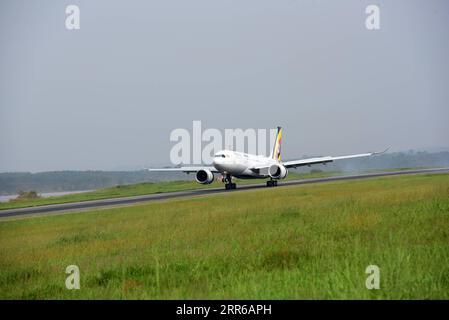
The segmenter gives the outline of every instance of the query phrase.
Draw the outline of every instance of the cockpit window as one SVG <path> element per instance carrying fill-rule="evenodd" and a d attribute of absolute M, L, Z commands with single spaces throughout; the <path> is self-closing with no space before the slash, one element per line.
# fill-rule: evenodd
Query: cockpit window
<path fill-rule="evenodd" d="M 227 157 L 223 154 L 219 154 L 214 156 L 216 157 L 214 158 L 221 158 L 219 157 L 224 158 Z"/>

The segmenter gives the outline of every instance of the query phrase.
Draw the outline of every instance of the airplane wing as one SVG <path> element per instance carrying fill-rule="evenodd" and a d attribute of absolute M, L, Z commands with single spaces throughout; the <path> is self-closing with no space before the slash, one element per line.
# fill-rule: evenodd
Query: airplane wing
<path fill-rule="evenodd" d="M 301 166 L 309 166 L 313 164 L 323 164 L 335 161 L 336 160 L 348 159 L 355 158 L 372 156 L 386 152 L 389 148 L 385 150 L 380 152 L 375 152 L 359 154 L 341 156 L 331 157 L 333 156 L 318 157 L 298 160 L 286 161 L 282 163 L 286 168 L 295 168 Z"/>
<path fill-rule="evenodd" d="M 167 168 L 150 168 L 146 169 L 149 171 L 158 172 L 178 172 L 191 173 L 196 172 L 200 170 L 208 170 L 212 172 L 213 173 L 219 173 L 219 172 L 215 167 L 211 166 L 201 166 L 203 167 L 195 166 L 197 167 L 193 166 L 191 167 L 187 167 Z"/>

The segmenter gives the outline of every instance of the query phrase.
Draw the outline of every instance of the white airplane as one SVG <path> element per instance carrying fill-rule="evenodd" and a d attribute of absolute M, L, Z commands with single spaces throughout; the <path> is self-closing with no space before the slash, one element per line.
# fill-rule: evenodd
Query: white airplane
<path fill-rule="evenodd" d="M 181 167 L 175 168 L 147 169 L 150 171 L 175 171 L 189 173 L 195 173 L 195 178 L 198 183 L 203 184 L 211 184 L 214 180 L 214 173 L 221 173 L 223 182 L 225 183 L 225 190 L 236 189 L 236 184 L 232 182 L 232 177 L 243 179 L 258 179 L 262 178 L 269 179 L 266 183 L 267 187 L 272 187 L 277 186 L 277 181 L 286 178 L 288 174 L 288 168 L 296 168 L 302 166 L 309 166 L 313 164 L 325 164 L 337 160 L 372 156 L 386 151 L 350 155 L 333 157 L 331 156 L 319 157 L 281 162 L 282 127 L 278 127 L 276 138 L 273 148 L 269 157 L 258 155 L 254 155 L 228 150 L 224 150 L 217 152 L 214 156 L 212 166 Z"/>

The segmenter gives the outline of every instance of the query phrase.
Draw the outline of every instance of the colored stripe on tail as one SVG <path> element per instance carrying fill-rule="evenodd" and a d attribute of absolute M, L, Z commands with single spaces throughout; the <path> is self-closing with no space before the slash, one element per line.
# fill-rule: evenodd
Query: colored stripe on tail
<path fill-rule="evenodd" d="M 272 152 L 270 156 L 273 159 L 279 161 L 281 161 L 281 153 L 282 135 L 282 129 L 281 127 L 277 127 L 277 133 L 273 148 Z"/>

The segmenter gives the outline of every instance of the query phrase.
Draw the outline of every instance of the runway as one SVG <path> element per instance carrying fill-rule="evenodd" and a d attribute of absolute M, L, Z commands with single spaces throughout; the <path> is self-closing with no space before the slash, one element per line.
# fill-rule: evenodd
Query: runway
<path fill-rule="evenodd" d="M 57 213 L 75 211 L 79 211 L 103 207 L 123 206 L 143 202 L 148 202 L 182 197 L 197 196 L 231 192 L 237 192 L 246 190 L 250 190 L 262 188 L 266 188 L 265 183 L 261 184 L 240 185 L 234 190 L 225 190 L 224 188 L 202 189 L 163 193 L 126 197 L 97 200 L 69 203 L 48 205 L 32 207 L 12 209 L 0 210 L 0 218 L 41 214 Z M 449 173 L 449 168 L 437 168 L 435 169 L 429 169 L 407 170 L 390 172 L 374 173 L 352 175 L 310 179 L 283 181 L 279 181 L 278 187 L 306 184 L 311 184 L 336 181 L 354 180 L 388 176 L 417 174 L 434 173 Z"/>

